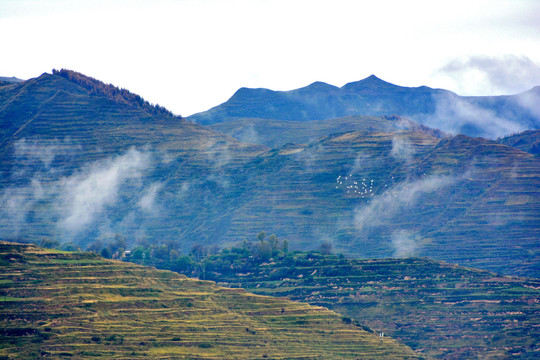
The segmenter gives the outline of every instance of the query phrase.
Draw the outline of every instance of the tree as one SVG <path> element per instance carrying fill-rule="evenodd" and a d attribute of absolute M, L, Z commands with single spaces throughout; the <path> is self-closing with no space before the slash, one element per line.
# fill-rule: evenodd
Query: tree
<path fill-rule="evenodd" d="M 286 240 L 286 239 L 282 241 L 282 250 L 284 253 L 288 253 L 289 249 L 289 245 L 288 240 Z"/>
<path fill-rule="evenodd" d="M 101 251 L 101 256 L 105 258 L 111 258 L 111 254 L 109 250 L 107 249 L 109 248 L 103 248 Z"/>
<path fill-rule="evenodd" d="M 191 252 L 194 256 L 196 260 L 196 261 L 200 263 L 203 258 L 206 254 L 206 249 L 203 245 L 196 243 L 198 244 L 194 244 L 191 250 Z"/>
<path fill-rule="evenodd" d="M 273 234 L 269 236 L 268 241 L 271 247 L 272 251 L 272 253 L 274 253 L 278 251 L 278 245 L 279 241 L 276 236 L 277 235 Z"/>
<path fill-rule="evenodd" d="M 54 248 L 58 248 L 60 245 L 59 241 L 47 238 L 42 238 L 39 243 L 39 245 L 40 247 L 53 249 Z"/>
<path fill-rule="evenodd" d="M 326 241 L 320 245 L 319 250 L 323 255 L 328 255 L 332 253 L 332 247 L 333 247 L 331 243 Z"/>

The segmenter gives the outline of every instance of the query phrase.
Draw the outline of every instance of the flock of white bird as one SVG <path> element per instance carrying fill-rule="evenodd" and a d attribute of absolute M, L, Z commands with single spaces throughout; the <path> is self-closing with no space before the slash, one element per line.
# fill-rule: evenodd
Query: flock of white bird
<path fill-rule="evenodd" d="M 347 176 L 339 176 L 336 180 L 336 189 L 344 189 L 348 194 L 352 193 L 360 195 L 362 198 L 366 198 L 374 196 L 373 185 L 374 187 L 374 179 L 367 180 L 364 178 L 356 180 L 351 173 Z"/>

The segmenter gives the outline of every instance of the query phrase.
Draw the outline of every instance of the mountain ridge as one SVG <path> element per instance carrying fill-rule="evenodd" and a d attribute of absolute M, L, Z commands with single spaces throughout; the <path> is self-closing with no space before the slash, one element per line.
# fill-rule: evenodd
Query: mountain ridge
<path fill-rule="evenodd" d="M 321 82 L 316 82 L 302 88 L 286 91 L 276 91 L 260 88 L 256 89 L 242 88 L 227 101 L 204 112 L 191 115 L 186 119 L 205 125 L 209 125 L 238 119 L 251 118 L 293 121 L 304 121 L 323 120 L 353 115 L 370 116 L 385 116 L 393 115 L 409 117 L 416 122 L 454 134 L 461 133 L 471 136 L 480 136 L 494 138 L 518 131 L 540 128 L 540 115 L 537 104 L 540 97 L 536 87 L 516 95 L 488 96 L 460 96 L 448 90 L 431 88 L 426 86 L 412 87 L 405 87 L 389 83 L 372 75 L 362 80 L 349 83 L 340 88 Z"/>

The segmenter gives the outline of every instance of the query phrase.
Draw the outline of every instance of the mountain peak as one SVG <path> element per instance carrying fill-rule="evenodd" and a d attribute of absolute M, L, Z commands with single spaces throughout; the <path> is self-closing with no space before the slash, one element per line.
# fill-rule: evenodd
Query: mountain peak
<path fill-rule="evenodd" d="M 173 113 L 165 108 L 157 104 L 154 105 L 145 100 L 140 96 L 125 89 L 119 88 L 111 84 L 106 84 L 101 81 L 72 70 L 64 69 L 59 70 L 53 69 L 52 75 L 61 77 L 86 89 L 91 94 L 103 96 L 112 101 L 128 104 L 151 114 L 181 119 L 182 117 Z M 45 76 L 49 76 L 48 74 L 44 74 Z"/>
<path fill-rule="evenodd" d="M 392 84 L 385 81 L 381 79 L 374 75 L 370 75 L 370 76 L 366 78 L 359 81 L 348 83 L 341 88 L 344 90 L 359 91 L 368 89 L 370 90 L 384 88 L 390 88 L 397 87 L 397 85 Z"/>
<path fill-rule="evenodd" d="M 324 82 L 318 81 L 317 81 L 305 87 L 306 89 L 319 90 L 332 90 L 337 89 L 337 87 Z"/>

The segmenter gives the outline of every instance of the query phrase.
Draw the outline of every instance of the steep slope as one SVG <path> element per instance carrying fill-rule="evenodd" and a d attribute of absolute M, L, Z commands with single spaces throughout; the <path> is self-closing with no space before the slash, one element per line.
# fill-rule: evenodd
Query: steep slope
<path fill-rule="evenodd" d="M 462 97 L 446 90 L 425 87 L 404 87 L 391 84 L 372 75 L 364 80 L 347 84 L 340 88 L 323 83 L 317 82 L 303 88 L 289 91 L 274 91 L 266 89 L 239 89 L 228 101 L 205 112 L 192 115 L 187 119 L 202 124 L 212 124 L 246 118 L 295 121 L 308 121 L 329 119 L 353 115 L 372 116 L 394 115 L 405 116 L 430 127 L 437 128 L 446 132 L 493 138 L 528 129 L 540 129 L 540 119 L 537 105 L 540 99 L 540 87 L 513 96 L 477 97 Z"/>
<path fill-rule="evenodd" d="M 125 91 L 73 72 L 67 72 L 77 79 L 82 79 L 94 87 L 85 86 L 81 80 L 75 80 L 56 74 L 44 74 L 37 78 L 14 85 L 0 87 L 0 152 L 4 156 L 10 145 L 23 138 L 58 139 L 69 137 L 72 141 L 85 148 L 90 148 L 102 154 L 90 158 L 108 155 L 108 152 L 117 153 L 119 149 L 125 150 L 133 146 L 149 146 L 161 150 L 166 150 L 174 155 L 182 155 L 190 151 L 206 151 L 216 144 L 223 143 L 232 151 L 240 149 L 242 153 L 260 152 L 264 147 L 249 147 L 233 139 L 184 121 L 158 106 L 152 106 L 137 96 Z M 123 91 L 135 99 L 129 102 L 120 95 Z"/>
<path fill-rule="evenodd" d="M 0 274 L 1 308 L 0 354 L 8 359 L 35 358 L 44 357 L 82 359 L 86 358 L 223 359 L 246 359 L 263 358 L 286 359 L 374 358 L 381 359 L 412 359 L 421 358 L 408 348 L 388 338 L 381 338 L 354 325 L 344 323 L 338 315 L 326 309 L 305 304 L 249 294 L 242 290 L 234 290 L 218 287 L 214 283 L 192 280 L 177 274 L 114 261 L 108 261 L 88 253 L 69 253 L 50 251 L 31 246 L 1 242 L 0 249 L 2 270 Z"/>
<path fill-rule="evenodd" d="M 346 259 L 342 256 L 320 254 L 316 252 L 273 255 L 273 261 L 257 265 L 248 256 L 251 252 L 239 248 L 209 257 L 206 261 L 206 276 L 222 284 L 243 287 L 256 293 L 288 298 L 330 308 L 350 318 L 358 320 L 379 332 L 383 332 L 401 341 L 427 356 L 443 359 L 535 359 L 540 350 L 538 346 L 540 318 L 540 280 L 499 276 L 493 273 L 420 258 L 363 260 Z"/>

